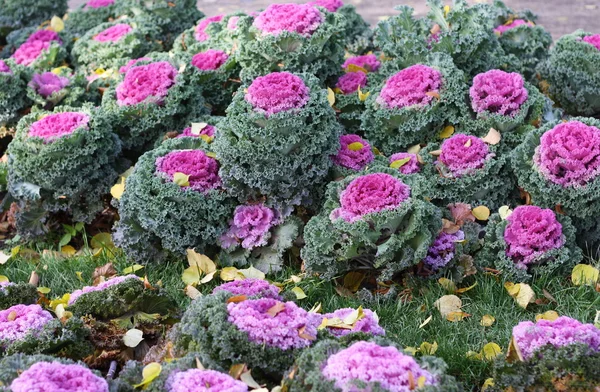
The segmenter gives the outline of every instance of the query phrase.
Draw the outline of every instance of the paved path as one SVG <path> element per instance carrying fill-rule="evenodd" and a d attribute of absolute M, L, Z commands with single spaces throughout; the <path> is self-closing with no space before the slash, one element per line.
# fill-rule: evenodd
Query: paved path
<path fill-rule="evenodd" d="M 600 0 L 505 0 L 506 4 L 515 9 L 531 9 L 540 16 L 538 23 L 544 26 L 551 32 L 555 39 L 564 34 L 572 32 L 578 28 L 595 33 L 600 33 Z M 370 23 L 375 24 L 380 19 L 394 14 L 393 7 L 398 4 L 407 4 L 413 7 L 420 16 L 426 12 L 426 0 L 344 0 L 345 3 L 354 4 L 358 10 Z M 280 0 L 276 1 L 258 0 L 198 0 L 198 7 L 209 16 L 238 10 L 251 11 L 261 9 L 272 3 L 280 3 L 293 1 L 302 2 L 307 0 Z M 70 0 L 70 6 L 74 7 L 84 2 L 84 0 Z M 473 0 L 473 2 L 486 2 L 486 0 Z"/>

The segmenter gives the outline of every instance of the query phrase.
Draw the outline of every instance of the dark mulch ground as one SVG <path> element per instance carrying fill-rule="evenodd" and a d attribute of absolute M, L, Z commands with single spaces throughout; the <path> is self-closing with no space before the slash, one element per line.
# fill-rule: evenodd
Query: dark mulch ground
<path fill-rule="evenodd" d="M 539 23 L 547 28 L 556 39 L 562 35 L 580 28 L 590 32 L 600 33 L 600 0 L 506 0 L 505 3 L 516 9 L 524 9 L 528 8 L 536 12 L 540 16 Z M 303 2 L 307 0 L 281 0 L 277 1 L 259 0 L 198 0 L 198 6 L 206 15 L 212 15 L 231 12 L 236 10 L 251 11 L 263 8 L 272 3 L 282 3 L 292 1 Z M 363 17 L 374 25 L 380 19 L 394 14 L 393 7 L 401 2 L 389 0 L 343 0 L 349 4 L 354 4 Z M 411 5 L 420 15 L 426 12 L 426 0 L 406 0 L 400 3 Z M 71 0 L 70 5 L 74 7 L 85 2 L 85 0 Z M 472 2 L 490 2 L 494 0 L 475 0 Z"/>

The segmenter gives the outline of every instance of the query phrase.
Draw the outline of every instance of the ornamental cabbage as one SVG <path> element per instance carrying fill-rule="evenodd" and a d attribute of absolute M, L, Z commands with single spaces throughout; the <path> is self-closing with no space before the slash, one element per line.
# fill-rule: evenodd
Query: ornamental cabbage
<path fill-rule="evenodd" d="M 88 31 L 103 23 L 109 22 L 109 20 L 117 17 L 115 0 L 89 0 L 83 3 L 76 9 L 70 12 L 68 17 L 65 21 L 65 30 L 74 37 L 81 37 Z"/>
<path fill-rule="evenodd" d="M 67 12 L 68 6 L 67 0 L 3 0 L 0 4 L 0 37 L 3 38 L 5 33 L 14 30 L 30 26 L 38 26 L 43 22 L 50 19 L 55 15 L 63 15 Z"/>
<path fill-rule="evenodd" d="M 3 87 L 0 91 L 0 127 L 13 127 L 21 116 L 20 112 L 30 105 L 30 101 L 27 97 L 26 93 L 26 89 L 29 78 L 29 72 L 23 66 L 15 64 L 12 60 L 0 60 L 0 82 Z"/>
<path fill-rule="evenodd" d="M 225 291 L 230 293 L 234 296 L 244 295 L 248 297 L 267 298 L 281 300 L 279 293 L 280 289 L 276 286 L 262 279 L 250 278 L 245 278 L 247 279 L 236 280 L 222 284 L 214 288 L 212 292 L 214 294 L 218 292 Z"/>
<path fill-rule="evenodd" d="M 32 365 L 10 383 L 11 391 L 16 392 L 52 391 L 71 392 L 108 392 L 109 389 L 107 381 L 95 374 L 90 370 L 82 365 L 76 364 L 65 364 L 54 362 L 38 362 Z"/>
<path fill-rule="evenodd" d="M 47 70 L 62 63 L 65 59 L 67 55 L 62 39 L 56 32 L 49 30 L 35 30 L 25 41 L 21 43 L 11 56 L 15 63 L 39 70 Z"/>
<path fill-rule="evenodd" d="M 25 305 L 29 305 L 37 302 L 39 296 L 38 295 L 36 287 L 30 284 L 26 283 L 0 282 L 0 310 L 4 310 L 12 306 L 21 304 Z"/>
<path fill-rule="evenodd" d="M 336 169 L 339 169 L 343 172 L 355 172 L 363 169 L 375 159 L 375 156 L 369 143 L 358 135 L 352 134 L 347 135 L 342 135 L 340 138 L 340 149 L 337 154 L 331 157 Z"/>

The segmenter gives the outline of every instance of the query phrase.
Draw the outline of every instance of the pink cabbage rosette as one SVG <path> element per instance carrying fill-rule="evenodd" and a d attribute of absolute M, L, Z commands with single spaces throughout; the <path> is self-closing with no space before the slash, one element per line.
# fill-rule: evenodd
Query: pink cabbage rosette
<path fill-rule="evenodd" d="M 253 26 L 264 35 L 268 35 L 277 36 L 284 32 L 296 33 L 305 37 L 310 37 L 319 27 L 323 21 L 323 16 L 319 10 L 313 6 L 308 4 L 299 4 L 290 3 L 286 4 L 271 4 L 254 19 Z"/>
<path fill-rule="evenodd" d="M 341 350 L 330 356 L 326 361 L 321 371 L 323 376 L 327 379 L 335 382 L 335 386 L 342 391 L 347 392 L 356 391 L 354 384 L 357 380 L 367 383 L 378 383 L 385 390 L 392 392 L 408 392 L 414 389 L 414 385 L 418 379 L 425 386 L 437 385 L 437 381 L 431 373 L 421 368 L 414 358 L 401 352 L 393 346 L 384 347 L 372 342 L 361 341 L 353 344 L 349 347 Z"/>
<path fill-rule="evenodd" d="M 280 223 L 279 215 L 272 209 L 261 204 L 243 205 L 236 207 L 233 218 L 229 223 L 229 230 L 221 237 L 220 241 L 223 248 L 229 248 L 241 244 L 242 248 L 251 250 L 258 247 L 267 245 L 270 234 L 270 229 Z"/>
<path fill-rule="evenodd" d="M 102 8 L 107 7 L 114 4 L 115 0 L 89 0 L 85 5 L 89 8 Z"/>
<path fill-rule="evenodd" d="M 442 142 L 441 153 L 436 164 L 446 170 L 454 177 L 460 177 L 474 173 L 477 170 L 483 168 L 487 161 L 495 156 L 489 149 L 488 145 L 481 139 L 477 137 L 463 134 L 456 134 Z"/>
<path fill-rule="evenodd" d="M 316 0 L 318 1 L 309 2 L 310 5 L 322 7 L 326 9 L 330 12 L 335 12 L 345 4 L 340 0 Z"/>
<path fill-rule="evenodd" d="M 597 49 L 600 50 L 600 34 L 596 34 L 596 35 L 583 36 L 582 41 L 592 45 Z"/>
<path fill-rule="evenodd" d="M 48 323 L 53 320 L 52 314 L 44 309 L 39 305 L 35 304 L 31 305 L 25 305 L 19 304 L 0 311 L 0 341 L 5 341 L 12 342 L 20 340 L 31 334 L 37 334 Z"/>
<path fill-rule="evenodd" d="M 499 26 L 494 29 L 494 32 L 499 35 L 501 35 L 507 31 L 515 28 L 519 26 L 527 26 L 531 27 L 535 25 L 531 22 L 521 19 L 515 19 L 509 23 L 502 25 Z"/>
<path fill-rule="evenodd" d="M 355 72 L 350 72 L 343 75 L 339 78 L 337 82 L 335 87 L 339 89 L 344 95 L 352 94 L 356 92 L 360 89 L 365 87 L 368 83 L 367 76 L 364 72 L 360 71 Z"/>
<path fill-rule="evenodd" d="M 0 59 L 0 73 L 3 73 L 12 74 L 12 70 L 10 68 L 6 63 L 5 61 Z"/>
<path fill-rule="evenodd" d="M 263 113 L 268 116 L 281 112 L 304 107 L 309 100 L 310 96 L 310 91 L 301 78 L 293 74 L 286 72 L 276 72 L 255 79 L 248 88 L 245 97 L 246 101 L 250 103 L 257 112 Z"/>
<path fill-rule="evenodd" d="M 393 109 L 400 109 L 405 107 L 429 105 L 434 99 L 435 94 L 438 93 L 442 85 L 442 74 L 437 70 L 431 67 L 421 64 L 417 64 L 402 70 L 387 79 L 377 99 L 377 103 L 386 108 Z"/>
<path fill-rule="evenodd" d="M 194 36 L 197 42 L 202 42 L 206 41 L 210 38 L 209 34 L 205 31 L 208 26 L 213 23 L 217 23 L 221 21 L 224 17 L 224 15 L 218 15 L 216 16 L 203 18 L 196 27 Z"/>
<path fill-rule="evenodd" d="M 38 30 L 29 36 L 27 40 L 17 48 L 12 57 L 16 63 L 26 66 L 32 65 L 42 54 L 44 52 L 50 49 L 52 43 L 55 42 L 61 46 L 62 41 L 56 32 L 48 30 Z"/>
<path fill-rule="evenodd" d="M 60 138 L 70 135 L 77 130 L 81 129 L 85 130 L 89 129 L 89 124 L 90 118 L 86 113 L 72 112 L 62 112 L 48 115 L 39 120 L 32 123 L 27 134 L 30 137 L 40 138 L 44 140 L 45 143 L 50 143 Z"/>
<path fill-rule="evenodd" d="M 192 392 L 196 391 L 209 392 L 248 392 L 248 387 L 244 382 L 236 380 L 227 374 L 212 370 L 200 369 L 189 369 L 189 370 L 177 372 L 171 375 L 167 382 L 167 392 Z"/>
<path fill-rule="evenodd" d="M 366 55 L 357 56 L 351 57 L 346 59 L 342 65 L 342 69 L 347 69 L 350 65 L 354 65 L 363 68 L 369 72 L 377 72 L 381 65 L 381 63 L 375 54 L 368 54 Z"/>
<path fill-rule="evenodd" d="M 119 23 L 108 28 L 99 33 L 93 37 L 93 40 L 98 42 L 107 43 L 107 42 L 114 43 L 119 41 L 125 36 L 133 31 L 133 28 L 128 24 L 123 23 Z"/>
<path fill-rule="evenodd" d="M 70 84 L 70 79 L 67 77 L 63 77 L 51 72 L 47 72 L 40 74 L 34 74 L 28 86 L 32 88 L 36 93 L 40 95 L 44 98 L 48 98 L 54 93 L 60 91 L 66 87 Z"/>
<path fill-rule="evenodd" d="M 600 330 L 592 324 L 584 324 L 576 320 L 566 316 L 562 316 L 553 321 L 541 319 L 534 323 L 530 321 L 521 322 L 513 328 L 513 340 L 520 353 L 525 360 L 531 359 L 535 356 L 537 351 L 546 346 L 552 346 L 555 348 L 567 346 L 574 344 L 582 344 L 587 346 L 591 352 L 600 352 Z"/>
<path fill-rule="evenodd" d="M 129 106 L 141 103 L 155 103 L 159 105 L 163 103 L 170 89 L 175 83 L 178 71 L 168 61 L 161 61 L 131 68 L 125 75 L 124 80 L 117 86 L 116 91 L 117 102 L 119 106 Z"/>
<path fill-rule="evenodd" d="M 209 49 L 205 51 L 195 54 L 192 58 L 191 64 L 199 70 L 204 71 L 213 71 L 218 69 L 222 67 L 227 61 L 229 57 L 224 51 L 215 49 Z"/>
<path fill-rule="evenodd" d="M 225 283 L 218 286 L 213 289 L 213 293 L 224 291 L 228 292 L 235 296 L 244 295 L 248 297 L 269 298 L 278 300 L 282 300 L 279 294 L 280 289 L 276 286 L 263 279 L 247 278 Z"/>
<path fill-rule="evenodd" d="M 207 153 L 201 150 L 176 150 L 156 159 L 156 174 L 173 182 L 176 173 L 181 173 L 188 176 L 188 184 L 181 187 L 185 189 L 188 188 L 203 193 L 221 186 L 221 180 L 218 173 L 219 167 L 217 160 L 207 155 Z"/>
<path fill-rule="evenodd" d="M 523 104 L 527 101 L 529 94 L 528 90 L 524 86 L 525 81 L 521 75 L 517 73 L 509 73 L 499 70 L 492 70 L 476 75 L 473 80 L 473 84 L 469 91 L 471 99 L 471 106 L 476 113 L 480 113 L 487 112 L 504 116 L 515 116 L 518 112 Z"/>
<path fill-rule="evenodd" d="M 411 192 L 410 187 L 391 175 L 384 173 L 374 173 L 359 177 L 350 182 L 346 188 L 340 195 L 340 201 L 341 207 L 335 209 L 331 212 L 330 217 L 331 221 L 342 219 L 350 223 L 354 222 L 361 219 L 365 215 L 383 211 L 395 209 L 410 197 Z"/>
<path fill-rule="evenodd" d="M 331 158 L 334 164 L 338 166 L 356 171 L 361 170 L 375 159 L 375 157 L 370 144 L 359 136 L 354 134 L 340 136 L 340 149 L 336 155 Z"/>
<path fill-rule="evenodd" d="M 13 392 L 108 392 L 109 389 L 107 381 L 96 375 L 89 369 L 82 365 L 76 364 L 64 364 L 57 362 L 39 362 L 34 364 L 12 381 L 9 389 Z"/>

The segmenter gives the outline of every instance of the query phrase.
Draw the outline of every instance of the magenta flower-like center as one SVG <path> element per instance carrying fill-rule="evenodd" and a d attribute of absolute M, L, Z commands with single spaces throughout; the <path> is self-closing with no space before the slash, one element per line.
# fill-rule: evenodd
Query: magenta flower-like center
<path fill-rule="evenodd" d="M 600 129 L 590 126 L 578 121 L 570 121 L 565 123 L 561 123 L 543 134 L 540 139 L 540 144 L 535 151 L 533 160 L 540 172 L 547 180 L 564 187 L 580 187 L 595 179 L 600 173 Z"/>
<path fill-rule="evenodd" d="M 518 112 L 521 106 L 528 98 L 528 91 L 525 89 L 523 77 L 517 73 L 509 73 L 499 70 L 491 70 L 474 76 L 472 87 L 470 89 L 471 104 L 474 111 L 478 113 L 487 112 L 508 116 L 513 116 Z"/>
<path fill-rule="evenodd" d="M 244 383 L 233 378 L 229 375 L 213 370 L 191 369 L 174 373 L 168 380 L 166 384 L 168 385 L 167 390 L 169 392 L 232 392 L 248 392 L 248 386 Z"/>
<path fill-rule="evenodd" d="M 280 299 L 279 293 L 280 289 L 276 286 L 271 284 L 264 279 L 248 278 L 247 279 L 243 279 L 225 283 L 218 286 L 213 290 L 213 293 L 224 291 L 229 292 L 235 296 L 242 295 L 249 297 L 256 297 L 265 298 Z"/>
<path fill-rule="evenodd" d="M 301 78 L 293 74 L 286 72 L 276 72 L 255 79 L 248 88 L 245 98 L 256 110 L 267 115 L 267 116 L 292 109 L 299 109 L 306 105 L 310 97 L 310 91 Z"/>
<path fill-rule="evenodd" d="M 474 171 L 483 167 L 488 159 L 492 158 L 494 154 L 490 153 L 488 145 L 480 138 L 473 136 L 461 134 L 457 134 L 447 139 L 442 143 L 441 150 L 441 154 L 438 162 L 444 165 L 455 177 L 459 177 L 463 175 L 472 173 Z"/>
<path fill-rule="evenodd" d="M 210 157 L 202 150 L 180 150 L 173 151 L 164 156 L 158 158 L 156 162 L 157 173 L 173 182 L 176 173 L 180 173 L 188 177 L 187 182 L 190 185 L 180 185 L 184 188 L 190 188 L 199 192 L 205 192 L 221 186 L 221 180 L 218 174 L 219 167 L 218 163 L 214 158 Z"/>
<path fill-rule="evenodd" d="M 203 18 L 196 27 L 195 32 L 195 39 L 200 42 L 204 42 L 210 38 L 209 34 L 205 31 L 208 26 L 212 23 L 216 23 L 221 21 L 225 15 L 218 15 L 213 17 Z"/>
<path fill-rule="evenodd" d="M 57 139 L 71 134 L 78 129 L 83 129 L 87 130 L 90 118 L 86 113 L 72 112 L 63 112 L 48 115 L 37 121 L 31 124 L 28 133 L 28 137 L 38 137 L 43 139 L 46 143 L 51 142 Z"/>
<path fill-rule="evenodd" d="M 375 72 L 381 67 L 381 63 L 375 54 L 366 54 L 368 55 L 357 56 L 351 57 L 345 60 L 346 61 L 342 64 L 342 68 L 345 69 L 351 65 L 355 65 L 359 67 L 363 68 L 370 72 Z"/>
<path fill-rule="evenodd" d="M 326 9 L 330 12 L 335 12 L 345 4 L 340 0 L 317 0 L 312 2 L 308 3 L 314 6 L 318 6 L 322 7 Z"/>
<path fill-rule="evenodd" d="M 330 356 L 326 361 L 322 371 L 323 376 L 329 380 L 335 381 L 335 386 L 342 391 L 354 391 L 354 382 L 361 381 L 368 383 L 379 383 L 382 389 L 392 392 L 408 392 L 415 389 L 416 380 L 420 379 L 424 386 L 438 384 L 433 375 L 420 367 L 413 357 L 402 353 L 392 346 L 380 346 L 372 342 L 360 341 Z"/>
<path fill-rule="evenodd" d="M 69 298 L 68 305 L 72 305 L 74 303 L 83 295 L 88 293 L 102 291 L 110 287 L 117 285 L 126 281 L 130 279 L 135 279 L 139 280 L 139 277 L 131 273 L 130 275 L 114 277 L 103 282 L 95 286 L 87 286 L 75 291 L 71 294 Z"/>
<path fill-rule="evenodd" d="M 134 30 L 130 25 L 121 23 L 122 24 L 117 24 L 106 29 L 93 37 L 93 41 L 104 42 L 117 42 L 132 31 Z"/>
<path fill-rule="evenodd" d="M 517 207 L 507 218 L 508 223 L 504 232 L 504 240 L 506 243 L 506 255 L 513 260 L 518 268 L 526 269 L 529 264 L 533 263 L 546 252 L 552 249 L 561 248 L 564 244 L 564 239 L 562 235 L 562 226 L 557 220 L 553 211 L 549 209 L 543 209 L 536 206 L 529 205 Z"/>
<path fill-rule="evenodd" d="M 339 78 L 336 87 L 340 89 L 342 93 L 346 95 L 351 94 L 357 92 L 361 88 L 367 86 L 367 75 L 361 71 L 355 72 L 350 72 L 343 75 Z"/>
<path fill-rule="evenodd" d="M 348 222 L 353 222 L 360 219 L 364 215 L 397 208 L 399 206 L 410 197 L 410 187 L 398 179 L 386 173 L 375 173 L 358 177 L 351 182 L 341 194 L 340 199 L 341 207 L 332 211 L 329 218 L 333 221 L 341 218 Z"/>
<path fill-rule="evenodd" d="M 117 102 L 119 106 L 126 106 L 138 104 L 143 102 L 148 103 L 162 104 L 168 93 L 170 87 L 174 85 L 177 74 L 177 70 L 169 62 L 161 61 L 131 68 L 125 75 L 124 80 L 117 86 L 116 90 Z"/>
<path fill-rule="evenodd" d="M 11 392 L 108 392 L 109 388 L 106 380 L 94 374 L 92 371 L 81 365 L 75 364 L 64 364 L 57 362 L 37 362 L 28 369 L 23 372 L 11 383 L 10 388 Z"/>
<path fill-rule="evenodd" d="M 430 104 L 433 100 L 435 96 L 439 96 L 439 91 L 442 85 L 442 74 L 437 70 L 425 65 L 419 64 L 406 68 L 399 72 L 388 78 L 377 99 L 377 103 L 387 108 L 401 108 L 413 106 L 424 106 Z"/>
<path fill-rule="evenodd" d="M 600 351 L 600 329 L 596 328 L 593 324 L 583 324 L 577 320 L 564 316 L 562 316 L 553 321 L 541 319 L 534 323 L 530 321 L 521 322 L 513 328 L 513 337 L 518 348 L 524 359 L 527 360 L 533 357 L 536 351 L 545 346 L 550 345 L 556 348 L 576 344 L 580 344 L 587 345 L 592 352 L 596 352 Z"/>
<path fill-rule="evenodd" d="M 432 270 L 436 271 L 446 266 L 455 256 L 456 244 L 458 242 L 464 240 L 465 236 L 463 231 L 460 230 L 451 234 L 443 232 L 439 234 L 428 250 L 427 256 L 423 259 L 423 263 Z"/>
<path fill-rule="evenodd" d="M 15 341 L 22 339 L 30 333 L 37 333 L 49 322 L 54 319 L 52 314 L 36 304 L 32 305 L 27 305 L 19 304 L 0 311 L 0 340 Z"/>
<path fill-rule="evenodd" d="M 362 169 L 374 160 L 374 154 L 368 142 L 357 135 L 353 134 L 349 134 L 340 136 L 340 149 L 336 155 L 332 157 L 332 161 L 339 166 L 357 171 Z"/>
<path fill-rule="evenodd" d="M 582 40 L 587 43 L 593 45 L 596 49 L 600 50 L 600 34 L 595 34 L 597 35 L 592 35 L 583 37 Z"/>
<path fill-rule="evenodd" d="M 16 63 L 26 66 L 30 65 L 41 55 L 43 51 L 47 50 L 50 46 L 49 42 L 42 41 L 38 41 L 26 42 L 21 45 L 15 52 L 12 57 Z"/>
<path fill-rule="evenodd" d="M 321 316 L 315 313 L 309 313 L 292 302 L 283 303 L 277 300 L 269 298 L 247 300 L 237 303 L 227 303 L 228 321 L 233 324 L 240 330 L 247 333 L 250 341 L 260 346 L 265 345 L 271 347 L 276 347 L 282 350 L 287 350 L 297 348 L 302 348 L 310 346 L 317 334 L 317 327 L 321 322 Z M 284 309 L 278 309 L 282 304 Z M 274 307 L 278 312 L 273 312 Z"/>
<path fill-rule="evenodd" d="M 10 68 L 5 62 L 6 61 L 0 60 L 0 73 L 12 73 L 11 69 Z"/>
<path fill-rule="evenodd" d="M 252 249 L 257 247 L 266 245 L 270 235 L 269 230 L 278 223 L 278 218 L 273 210 L 261 204 L 255 205 L 244 205 L 236 207 L 233 218 L 230 222 L 229 230 L 222 236 L 221 241 L 223 247 L 227 248 L 241 242 L 243 249 Z"/>
<path fill-rule="evenodd" d="M 55 41 L 62 44 L 62 40 L 56 32 L 49 30 L 38 30 L 30 35 L 27 39 L 26 42 L 32 42 L 36 41 L 49 42 Z"/>
<path fill-rule="evenodd" d="M 377 315 L 369 309 L 363 309 L 363 317 L 354 322 L 352 329 L 343 328 L 329 327 L 327 329 L 330 333 L 337 337 L 344 336 L 353 333 L 360 332 L 373 335 L 385 335 L 385 331 L 379 324 Z M 322 315 L 329 320 L 334 319 L 338 319 L 343 320 L 355 311 L 353 308 L 343 308 L 335 311 L 335 312 Z"/>
<path fill-rule="evenodd" d="M 209 49 L 205 51 L 195 54 L 192 58 L 191 62 L 193 66 L 200 70 L 206 71 L 213 70 L 217 70 L 226 63 L 229 57 L 224 51 L 212 49 Z"/>
<path fill-rule="evenodd" d="M 494 29 L 494 32 L 500 35 L 504 33 L 509 30 L 513 29 L 519 26 L 525 25 L 530 27 L 535 25 L 533 23 L 522 19 L 516 19 L 511 22 L 511 23 L 499 26 Z"/>
<path fill-rule="evenodd" d="M 40 95 L 45 98 L 49 97 L 54 93 L 59 91 L 63 89 L 70 84 L 70 79 L 67 77 L 62 77 L 51 72 L 46 72 L 42 74 L 34 74 L 31 81 L 28 86 L 32 88 Z"/>
<path fill-rule="evenodd" d="M 253 26 L 263 33 L 263 35 L 268 35 L 277 36 L 283 32 L 287 32 L 296 33 L 305 37 L 310 37 L 319 27 L 323 21 L 323 17 L 318 9 L 309 4 L 300 4 L 290 3 L 288 4 L 271 4 L 254 19 Z"/>
<path fill-rule="evenodd" d="M 113 4 L 114 4 L 115 0 L 89 0 L 85 5 L 89 8 L 101 8 L 109 6 Z"/>

